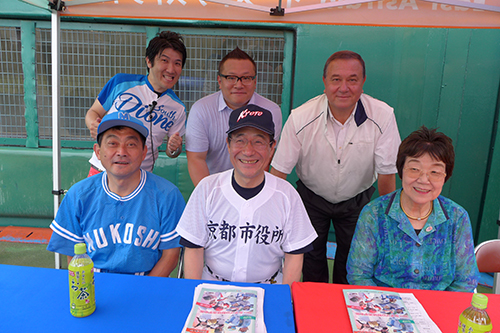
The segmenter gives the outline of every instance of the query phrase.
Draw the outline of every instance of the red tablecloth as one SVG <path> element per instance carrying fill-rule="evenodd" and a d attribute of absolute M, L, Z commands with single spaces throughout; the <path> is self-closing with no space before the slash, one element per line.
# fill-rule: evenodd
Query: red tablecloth
<path fill-rule="evenodd" d="M 458 319 L 461 312 L 470 305 L 472 294 L 468 293 L 390 288 L 370 287 L 322 283 L 300 282 L 292 284 L 292 294 L 297 333 L 328 332 L 352 332 L 347 309 L 344 300 L 343 289 L 375 289 L 406 293 L 413 293 L 432 319 L 443 333 L 457 332 Z M 494 330 L 500 330 L 500 295 L 487 294 L 489 301 L 487 310 L 492 322 Z"/>

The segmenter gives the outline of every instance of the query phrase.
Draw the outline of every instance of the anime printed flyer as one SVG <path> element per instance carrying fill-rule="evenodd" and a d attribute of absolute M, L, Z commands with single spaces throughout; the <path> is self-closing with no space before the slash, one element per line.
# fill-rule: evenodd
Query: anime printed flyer
<path fill-rule="evenodd" d="M 354 333 L 366 333 L 370 332 L 377 333 L 440 333 L 439 329 L 427 314 L 425 310 L 412 293 L 401 293 L 365 289 L 361 290 L 346 289 L 343 290 L 352 328 Z"/>
<path fill-rule="evenodd" d="M 401 298 L 397 293 L 385 292 L 380 292 L 373 290 L 344 290 L 344 295 L 354 333 L 358 332 L 391 333 L 395 332 L 406 333 L 416 333 L 420 331 L 416 327 Z"/>
<path fill-rule="evenodd" d="M 206 284 L 201 284 L 196 287 L 192 308 L 182 332 L 191 333 L 231 333 L 244 332 L 267 333 L 263 317 L 263 309 L 264 289 L 252 287 L 239 287 L 226 285 Z"/>

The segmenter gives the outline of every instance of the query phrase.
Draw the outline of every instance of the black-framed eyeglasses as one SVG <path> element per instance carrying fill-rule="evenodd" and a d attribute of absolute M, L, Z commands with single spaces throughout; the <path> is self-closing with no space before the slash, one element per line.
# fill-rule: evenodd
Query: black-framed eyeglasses
<path fill-rule="evenodd" d="M 218 74 L 221 78 L 222 77 L 227 80 L 230 84 L 235 84 L 239 81 L 237 80 L 241 80 L 242 84 L 245 85 L 250 85 L 256 77 L 256 75 L 252 76 L 244 76 L 228 75 L 224 75 L 220 73 Z"/>

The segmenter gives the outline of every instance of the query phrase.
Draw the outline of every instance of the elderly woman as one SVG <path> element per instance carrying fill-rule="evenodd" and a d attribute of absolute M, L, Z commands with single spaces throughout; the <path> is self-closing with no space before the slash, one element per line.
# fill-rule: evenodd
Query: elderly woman
<path fill-rule="evenodd" d="M 444 134 L 423 127 L 410 134 L 400 145 L 396 162 L 399 176 L 402 181 L 402 189 L 376 199 L 364 207 L 358 220 L 347 263 L 347 278 L 350 284 L 404 288 L 442 290 L 472 292 L 477 286 L 479 275 L 475 258 L 471 226 L 468 214 L 465 209 L 454 202 L 440 195 L 444 183 L 451 177 L 454 165 L 454 150 L 451 139 Z"/>

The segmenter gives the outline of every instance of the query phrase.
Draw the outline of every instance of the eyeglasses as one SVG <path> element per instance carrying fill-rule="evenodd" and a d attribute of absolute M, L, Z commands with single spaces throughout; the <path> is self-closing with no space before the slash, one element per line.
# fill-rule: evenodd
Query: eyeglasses
<path fill-rule="evenodd" d="M 264 150 L 268 147 L 274 142 L 272 141 L 270 142 L 260 139 L 249 140 L 244 138 L 238 138 L 230 140 L 233 142 L 233 146 L 238 149 L 242 149 L 246 147 L 250 141 L 252 147 L 256 150 Z"/>
<path fill-rule="evenodd" d="M 408 168 L 404 168 L 405 172 L 405 176 L 406 175 L 411 178 L 415 179 L 419 178 L 425 173 L 430 182 L 435 182 L 443 180 L 446 176 L 446 173 L 434 170 L 426 171 L 420 169 L 415 167 L 406 167 Z"/>
<path fill-rule="evenodd" d="M 241 77 L 233 75 L 224 75 L 220 73 L 218 75 L 221 77 L 225 78 L 230 84 L 235 84 L 239 81 L 237 80 L 241 80 L 242 84 L 245 85 L 250 85 L 255 78 L 257 76 L 241 76 Z"/>

